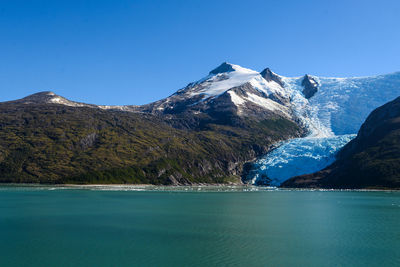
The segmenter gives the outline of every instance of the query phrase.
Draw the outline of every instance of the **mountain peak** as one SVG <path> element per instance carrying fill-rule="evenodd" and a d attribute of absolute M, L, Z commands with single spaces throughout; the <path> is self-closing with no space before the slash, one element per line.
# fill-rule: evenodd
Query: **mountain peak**
<path fill-rule="evenodd" d="M 56 94 L 54 92 L 50 91 L 41 91 L 36 93 L 35 93 L 28 96 L 26 97 L 39 96 L 55 96 Z"/>
<path fill-rule="evenodd" d="M 214 74 L 214 75 L 216 74 L 230 72 L 235 71 L 235 69 L 234 69 L 232 64 L 225 62 L 224 62 L 216 68 L 211 71 L 210 71 L 209 75 Z"/>
<path fill-rule="evenodd" d="M 44 91 L 36 93 L 27 96 L 22 99 L 22 100 L 32 102 L 38 103 L 43 102 L 47 102 L 52 99 L 61 96 L 56 95 L 54 92 L 50 91 Z"/>
<path fill-rule="evenodd" d="M 265 68 L 260 74 L 265 80 L 269 82 L 273 81 L 277 83 L 282 87 L 284 87 L 284 84 L 280 76 L 270 70 L 270 68 Z"/>
<path fill-rule="evenodd" d="M 318 82 L 312 77 L 310 75 L 306 74 L 303 79 L 301 85 L 304 87 L 303 92 L 304 96 L 308 99 L 315 95 L 315 93 L 317 93 L 319 86 Z"/>
<path fill-rule="evenodd" d="M 26 104 L 60 104 L 70 106 L 90 106 L 87 104 L 80 103 L 72 101 L 71 101 L 63 97 L 58 95 L 51 91 L 44 91 L 36 93 L 27 96 L 19 100 L 16 100 L 16 102 L 20 102 Z"/>

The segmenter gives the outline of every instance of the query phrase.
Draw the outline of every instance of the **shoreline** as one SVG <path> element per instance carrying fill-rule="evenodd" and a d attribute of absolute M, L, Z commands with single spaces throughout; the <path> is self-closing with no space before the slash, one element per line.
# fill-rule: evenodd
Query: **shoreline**
<path fill-rule="evenodd" d="M 190 191 L 201 191 L 202 188 L 206 189 L 235 189 L 238 191 L 316 191 L 320 192 L 329 191 L 337 191 L 344 192 L 342 191 L 365 192 L 400 192 L 400 189 L 382 188 L 355 189 L 319 188 L 285 188 L 266 186 L 260 186 L 245 184 L 203 184 L 181 185 L 164 185 L 142 184 L 50 184 L 28 183 L 0 183 L 0 188 L 2 187 L 41 188 L 48 188 L 54 190 L 58 188 L 61 189 L 83 189 L 95 190 L 130 191 L 171 191 L 172 188 L 175 191 Z"/>

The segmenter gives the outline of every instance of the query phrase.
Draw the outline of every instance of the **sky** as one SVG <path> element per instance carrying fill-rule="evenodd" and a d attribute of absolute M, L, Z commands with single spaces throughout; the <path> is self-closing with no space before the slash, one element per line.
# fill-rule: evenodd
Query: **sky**
<path fill-rule="evenodd" d="M 130 104 L 134 105 L 145 104 L 168 96 L 189 83 L 203 78 L 210 71 L 225 61 L 260 71 L 267 67 L 284 76 L 300 76 L 308 73 L 313 75 L 342 77 L 375 75 L 400 71 L 400 1 L 396 0 L 337 0 L 313 1 L 265 0 L 261 1 L 175 0 L 154 1 L 150 0 L 78 0 L 0 0 L 0 101 L 14 100 L 41 91 L 52 91 L 71 100 L 97 104 L 117 105 Z"/>

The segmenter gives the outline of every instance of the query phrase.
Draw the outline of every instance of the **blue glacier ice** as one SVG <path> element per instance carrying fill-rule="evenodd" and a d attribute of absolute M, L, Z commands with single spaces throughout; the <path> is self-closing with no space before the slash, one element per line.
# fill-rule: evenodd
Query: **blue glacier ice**
<path fill-rule="evenodd" d="M 275 186 L 279 186 L 284 181 L 294 176 L 315 172 L 320 170 L 334 162 L 336 152 L 357 135 L 351 134 L 349 135 L 343 135 L 319 138 L 317 137 L 297 138 L 283 143 L 264 157 L 257 161 L 251 174 L 252 182 L 256 184 L 266 184 Z"/>

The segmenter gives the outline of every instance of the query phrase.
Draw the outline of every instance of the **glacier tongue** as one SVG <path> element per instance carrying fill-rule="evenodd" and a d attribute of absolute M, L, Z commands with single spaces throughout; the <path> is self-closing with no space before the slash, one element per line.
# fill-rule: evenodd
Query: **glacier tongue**
<path fill-rule="evenodd" d="M 284 181 L 294 176 L 315 172 L 320 170 L 334 162 L 336 152 L 356 136 L 354 133 L 349 135 L 344 135 L 320 138 L 316 137 L 298 138 L 285 142 L 265 156 L 257 161 L 249 177 L 254 184 L 279 186 Z"/>

